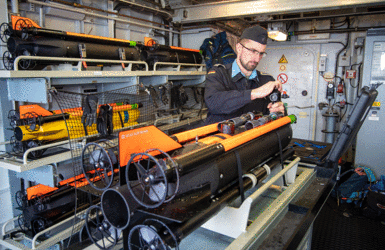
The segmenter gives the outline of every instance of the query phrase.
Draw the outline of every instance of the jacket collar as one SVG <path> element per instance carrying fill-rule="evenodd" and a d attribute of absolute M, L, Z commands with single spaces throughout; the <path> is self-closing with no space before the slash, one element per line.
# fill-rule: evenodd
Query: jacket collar
<path fill-rule="evenodd" d="M 234 81 L 237 81 L 243 77 L 245 77 L 245 76 L 241 71 L 235 59 L 231 66 L 231 75 Z M 258 76 L 258 72 L 255 68 L 249 78 L 251 80 L 255 79 L 255 80 L 259 81 Z"/>

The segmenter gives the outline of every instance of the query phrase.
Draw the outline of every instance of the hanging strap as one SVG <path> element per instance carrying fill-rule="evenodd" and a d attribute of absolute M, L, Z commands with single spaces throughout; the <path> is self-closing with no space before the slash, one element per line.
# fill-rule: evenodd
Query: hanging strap
<path fill-rule="evenodd" d="M 122 128 L 124 128 L 124 124 L 123 119 L 121 114 L 122 113 L 118 111 L 117 113 L 118 113 L 120 120 Z"/>
<path fill-rule="evenodd" d="M 214 134 L 216 135 L 211 135 L 211 137 L 216 137 L 224 140 L 228 138 L 225 137 L 220 135 Z"/>
<path fill-rule="evenodd" d="M 241 161 L 240 156 L 238 151 L 235 151 L 235 155 L 237 160 L 238 176 L 239 178 L 239 189 L 242 203 L 243 203 L 245 199 L 244 194 L 243 180 L 242 175 L 243 177 Z"/>
<path fill-rule="evenodd" d="M 284 168 L 283 163 L 282 145 L 281 143 L 280 136 L 277 130 L 276 133 L 278 140 L 279 147 L 280 159 L 281 168 L 283 169 Z M 286 174 L 282 175 L 283 181 L 283 185 L 286 186 L 287 186 L 287 184 L 285 175 Z"/>

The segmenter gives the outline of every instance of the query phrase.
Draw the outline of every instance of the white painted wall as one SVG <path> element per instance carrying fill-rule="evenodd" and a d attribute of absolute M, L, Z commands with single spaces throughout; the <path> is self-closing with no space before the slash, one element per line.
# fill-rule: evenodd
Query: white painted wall
<path fill-rule="evenodd" d="M 283 78 L 287 76 L 287 82 L 283 84 L 283 89 L 287 94 L 290 97 L 282 101 L 288 105 L 288 113 L 296 115 L 298 120 L 297 123 L 292 125 L 293 131 L 293 137 L 304 139 L 311 140 L 313 136 L 313 125 L 315 124 L 314 117 L 315 108 L 308 108 L 312 106 L 316 107 L 317 98 L 316 97 L 317 91 L 315 82 L 316 83 L 318 79 L 318 75 L 316 71 L 319 52 L 320 48 L 320 44 L 304 44 L 300 46 L 296 45 L 281 46 L 277 45 L 268 46 L 267 52 L 268 56 L 262 59 L 258 67 L 259 71 L 272 75 L 276 80 L 280 74 Z M 283 56 L 287 59 L 288 63 L 278 63 Z M 307 95 L 302 94 L 303 91 L 307 91 Z"/>
<path fill-rule="evenodd" d="M 193 49 L 199 49 L 205 39 L 214 35 L 216 34 L 210 29 L 206 28 L 205 29 L 193 30 L 187 30 L 182 34 L 181 39 L 181 47 Z"/>

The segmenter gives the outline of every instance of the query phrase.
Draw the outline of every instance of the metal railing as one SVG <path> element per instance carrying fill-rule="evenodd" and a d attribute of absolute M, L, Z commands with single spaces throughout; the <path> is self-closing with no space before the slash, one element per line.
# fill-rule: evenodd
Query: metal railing
<path fill-rule="evenodd" d="M 183 63 L 178 63 L 162 62 L 156 62 L 154 65 L 154 71 L 157 71 L 157 67 L 158 65 L 162 65 L 177 66 L 177 71 L 181 71 L 181 67 L 184 66 L 199 67 L 197 71 L 203 71 L 203 68 L 206 67 L 206 64 L 199 64 Z"/>
<path fill-rule="evenodd" d="M 31 239 L 25 236 L 24 235 L 23 239 L 30 241 L 32 245 L 32 248 L 24 247 L 21 249 L 45 249 L 58 243 L 76 233 L 81 229 L 85 222 L 83 219 L 77 222 L 74 226 L 72 222 L 75 218 L 75 215 L 74 215 L 50 227 L 43 230 L 38 233 Z M 40 236 L 54 229 L 58 229 L 60 227 L 65 226 L 67 223 L 67 228 L 63 230 L 51 237 L 45 240 L 41 241 L 38 240 L 39 236 Z M 17 248 L 21 244 L 14 240 L 8 240 L 0 239 L 0 245 L 12 248 Z M 16 221 L 19 218 L 16 217 L 4 223 L 1 232 L 3 236 L 4 236 L 16 230 L 14 229 L 7 231 L 6 228 L 11 223 Z M 80 212 L 76 215 L 77 218 L 84 217 L 87 211 L 87 209 Z"/>
<path fill-rule="evenodd" d="M 141 64 L 145 65 L 146 69 L 146 71 L 149 71 L 147 62 L 139 61 L 115 60 L 96 59 L 80 58 L 72 58 L 54 57 L 32 56 L 17 56 L 13 62 L 14 66 L 14 70 L 17 71 L 19 70 L 19 62 L 22 60 L 26 60 L 55 61 L 74 62 L 78 62 L 79 64 L 83 62 L 93 62 L 100 63 L 121 64 L 128 64 L 128 66 L 126 69 L 130 71 L 132 69 L 132 65 L 135 64 Z M 79 66 L 77 71 L 81 71 L 81 67 Z"/>

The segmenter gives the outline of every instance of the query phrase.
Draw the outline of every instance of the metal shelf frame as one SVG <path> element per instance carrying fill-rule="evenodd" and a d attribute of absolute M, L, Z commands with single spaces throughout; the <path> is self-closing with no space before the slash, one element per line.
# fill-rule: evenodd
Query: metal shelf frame
<path fill-rule="evenodd" d="M 148 65 L 146 62 L 140 61 L 115 60 L 96 59 L 78 58 L 65 58 L 53 57 L 31 56 L 19 56 L 14 59 L 13 65 L 14 71 L 19 71 L 19 63 L 21 60 L 48 61 L 53 61 L 74 62 L 78 62 L 78 64 L 75 68 L 79 71 L 82 71 L 82 63 L 85 62 L 109 63 L 120 64 L 128 64 L 128 68 L 126 68 L 129 72 L 132 68 L 132 64 L 141 64 L 145 65 L 146 70 L 144 71 L 148 71 Z"/>
<path fill-rule="evenodd" d="M 156 62 L 154 65 L 154 70 L 149 70 L 148 64 L 143 61 L 110 60 L 100 59 L 74 58 L 54 57 L 32 56 L 17 56 L 13 62 L 14 70 L 4 71 L 0 71 L 0 78 L 33 78 L 37 77 L 54 78 L 58 78 L 77 77 L 82 78 L 95 77 L 114 77 L 137 76 L 146 76 L 169 75 L 206 75 L 206 64 L 177 63 L 163 62 Z M 49 61 L 55 62 L 77 62 L 79 66 L 75 66 L 72 70 L 19 70 L 19 62 L 22 60 Z M 88 71 L 82 69 L 81 64 L 84 62 L 95 62 L 103 64 L 113 64 L 117 65 L 128 64 L 128 67 L 126 67 L 120 71 L 100 70 Z M 141 64 L 145 66 L 145 70 L 140 70 L 132 71 L 132 64 Z M 171 71 L 167 70 L 156 69 L 159 67 L 157 66 L 171 66 L 173 67 Z M 188 67 L 187 69 L 181 67 Z"/>
<path fill-rule="evenodd" d="M 142 84 L 146 86 L 150 85 L 154 86 L 163 84 L 169 81 L 184 81 L 186 86 L 203 84 L 205 80 L 206 70 L 205 64 L 170 63 L 166 62 L 157 62 L 154 66 L 154 70 L 150 71 L 146 62 L 138 61 L 108 60 L 73 58 L 42 57 L 32 56 L 19 56 L 13 61 L 15 70 L 7 71 L 0 71 L 0 81 L 6 81 L 8 90 L 8 99 L 11 101 L 16 101 L 42 103 L 48 103 L 50 99 L 48 92 L 49 89 L 55 86 L 78 85 L 99 85 L 102 91 L 110 90 L 133 85 Z M 21 60 L 35 60 L 71 62 L 76 62 L 79 64 L 73 68 L 75 70 L 19 70 L 18 65 Z M 95 62 L 103 64 L 116 65 L 128 64 L 129 66 L 124 69 L 118 70 L 82 70 L 81 66 L 83 62 Z M 132 64 L 140 64 L 145 65 L 145 70 L 132 71 Z"/>
<path fill-rule="evenodd" d="M 26 236 L 23 237 L 23 240 L 29 241 L 33 247 L 29 248 L 20 242 L 13 239 L 5 239 L 4 236 L 8 235 L 13 232 L 17 230 L 17 227 L 7 231 L 6 227 L 8 227 L 18 219 L 18 216 L 8 221 L 3 225 L 1 233 L 2 233 L 2 237 L 0 240 L 0 244 L 10 249 L 37 249 L 46 249 L 70 237 L 74 234 L 79 232 L 85 223 L 85 220 L 83 219 L 79 221 L 73 226 L 73 221 L 75 220 L 75 216 L 72 216 L 63 221 L 43 230 L 35 235 L 32 239 Z M 50 231 L 56 231 L 55 235 L 43 241 L 39 241 L 38 237 Z M 85 218 L 86 210 L 79 212 L 76 216 L 78 218 Z"/>
<path fill-rule="evenodd" d="M 14 59 L 14 70 L 8 71 L 0 71 L 0 84 L 6 84 L 8 93 L 8 100 L 16 102 L 42 103 L 47 105 L 51 100 L 49 89 L 60 86 L 85 86 L 90 85 L 97 86 L 98 91 L 104 91 L 111 90 L 132 85 L 142 84 L 146 86 L 152 85 L 153 86 L 164 84 L 170 81 L 178 81 L 186 86 L 197 85 L 203 86 L 206 74 L 206 64 L 194 64 L 159 62 L 155 63 L 153 71 L 149 70 L 147 63 L 139 61 L 106 60 L 90 59 L 25 56 L 20 56 Z M 15 157 L 3 157 L 0 161 L 0 167 L 18 172 L 22 172 L 34 169 L 43 166 L 65 161 L 71 159 L 71 151 L 60 153 L 35 160 L 28 160 L 27 155 L 33 150 L 43 149 L 39 147 L 26 151 L 22 160 Z M 71 62 L 77 62 L 79 66 L 74 66 L 74 70 L 19 70 L 18 65 L 21 60 L 35 60 Z M 104 70 L 82 70 L 81 66 L 82 62 L 88 62 L 107 63 L 122 68 L 118 71 Z M 141 64 L 145 65 L 145 70 L 139 71 L 132 71 L 132 64 Z M 44 147 L 66 146 L 68 141 L 45 145 Z M 181 125 L 201 120 L 193 118 L 186 121 L 181 121 Z M 175 127 L 173 123 L 165 126 L 165 129 Z M 130 65 L 123 70 L 122 63 Z"/>

